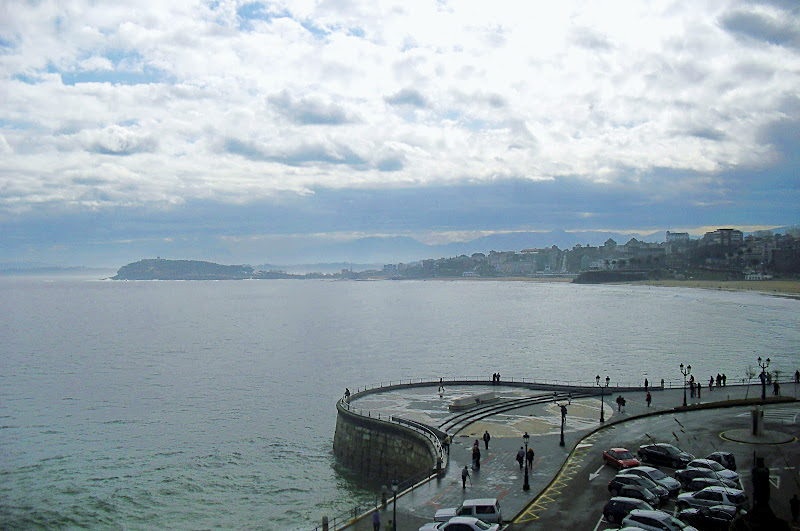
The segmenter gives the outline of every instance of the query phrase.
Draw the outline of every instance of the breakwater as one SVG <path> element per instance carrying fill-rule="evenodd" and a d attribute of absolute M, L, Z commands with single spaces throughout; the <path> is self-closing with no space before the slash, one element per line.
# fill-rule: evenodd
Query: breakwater
<path fill-rule="evenodd" d="M 418 431 L 389 420 L 370 417 L 349 410 L 347 401 L 341 400 L 337 403 L 337 419 L 334 440 L 334 452 L 339 462 L 356 472 L 372 479 L 384 479 L 391 478 L 401 481 L 423 474 L 432 472 L 440 455 L 440 450 L 433 441 Z"/>

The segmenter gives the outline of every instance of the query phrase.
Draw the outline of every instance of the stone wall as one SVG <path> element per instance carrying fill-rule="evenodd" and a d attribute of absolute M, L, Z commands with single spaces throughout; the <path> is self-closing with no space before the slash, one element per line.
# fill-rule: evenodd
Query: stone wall
<path fill-rule="evenodd" d="M 338 413 L 334 441 L 334 452 L 339 462 L 352 470 L 367 477 L 380 480 L 387 479 L 405 480 L 423 472 L 429 472 L 434 469 L 436 460 L 433 445 L 425 436 L 413 430 L 387 421 L 361 416 L 342 408 L 337 404 Z"/>

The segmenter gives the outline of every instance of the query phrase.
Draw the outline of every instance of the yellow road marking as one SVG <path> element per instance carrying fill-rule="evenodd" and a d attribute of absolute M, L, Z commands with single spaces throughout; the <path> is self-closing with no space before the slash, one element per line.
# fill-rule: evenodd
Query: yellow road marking
<path fill-rule="evenodd" d="M 596 433 L 583 440 L 582 443 L 575 448 L 555 478 L 546 489 L 529 504 L 513 521 L 513 523 L 525 523 L 535 521 L 539 519 L 539 514 L 547 509 L 548 505 L 556 500 L 556 498 L 580 470 L 587 455 L 593 446 L 593 441 L 600 435 Z"/>

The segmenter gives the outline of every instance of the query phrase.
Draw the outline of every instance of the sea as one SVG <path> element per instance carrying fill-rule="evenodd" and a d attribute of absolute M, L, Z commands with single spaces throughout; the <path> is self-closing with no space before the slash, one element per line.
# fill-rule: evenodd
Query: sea
<path fill-rule="evenodd" d="M 498 371 L 503 378 L 592 385 L 596 375 L 609 376 L 613 385 L 642 385 L 644 379 L 680 386 L 679 364 L 688 364 L 701 381 L 725 372 L 730 385 L 758 372 L 757 357 L 771 358 L 769 369 L 785 380 L 800 366 L 800 300 L 743 292 L 638 286 L 504 281 L 349 281 L 315 280 L 195 281 L 113 281 L 91 276 L 4 276 L 0 284 L 0 529 L 83 527 L 117 529 L 310 529 L 350 508 L 375 503 L 379 486 L 355 475 L 335 462 L 332 447 L 336 418 L 335 404 L 345 390 L 411 379 L 489 378 Z"/>

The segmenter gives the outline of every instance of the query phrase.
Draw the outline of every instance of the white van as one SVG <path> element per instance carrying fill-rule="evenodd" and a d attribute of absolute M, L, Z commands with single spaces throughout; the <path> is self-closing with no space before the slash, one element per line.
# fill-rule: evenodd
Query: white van
<path fill-rule="evenodd" d="M 459 508 L 446 508 L 438 510 L 435 514 L 434 520 L 438 522 L 446 522 L 451 518 L 457 516 L 468 516 L 477 518 L 488 523 L 502 523 L 502 519 L 501 510 L 497 498 L 488 498 L 486 499 L 476 499 L 464 500 Z"/>

